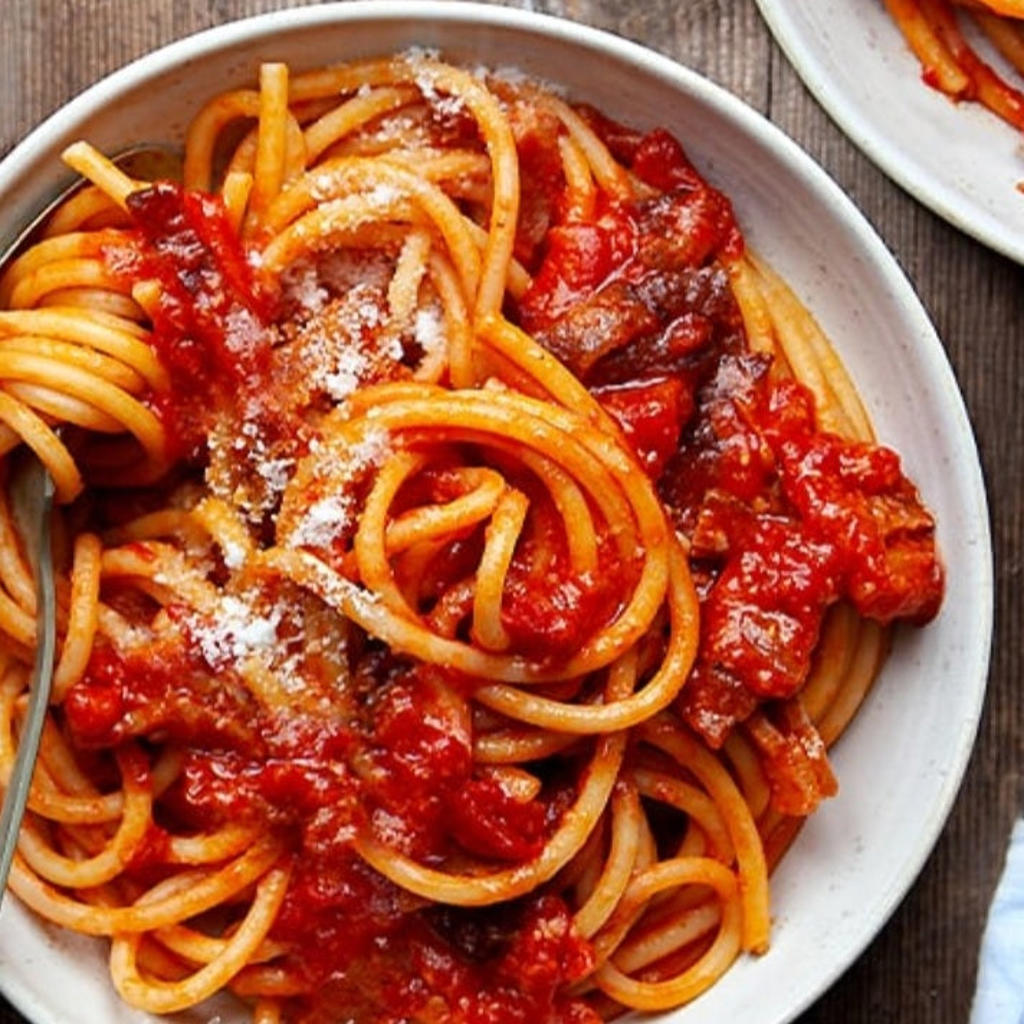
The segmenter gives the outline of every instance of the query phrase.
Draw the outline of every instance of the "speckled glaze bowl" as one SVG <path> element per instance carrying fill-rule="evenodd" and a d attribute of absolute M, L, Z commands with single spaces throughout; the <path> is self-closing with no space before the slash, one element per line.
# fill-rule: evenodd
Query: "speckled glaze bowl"
<path fill-rule="evenodd" d="M 1017 130 L 977 103 L 952 103 L 947 96 L 923 83 L 920 64 L 882 3 L 852 3 L 847 0 L 756 0 L 770 29 L 810 91 L 847 135 L 882 171 L 946 221 L 1009 258 L 1024 265 L 1024 203 L 1015 189 L 1024 176 L 1024 158 Z M 1011 73 L 994 48 L 982 45 L 981 55 L 1003 73 Z"/>
<path fill-rule="evenodd" d="M 284 60 L 299 69 L 416 46 L 437 47 L 454 62 L 516 67 L 553 82 L 632 126 L 664 126 L 680 138 L 700 170 L 731 197 L 748 240 L 785 276 L 828 332 L 861 391 L 881 440 L 899 450 L 939 522 L 939 540 L 948 572 L 948 592 L 940 617 L 924 630 L 904 630 L 863 709 L 833 753 L 842 792 L 812 817 L 772 881 L 774 925 L 771 951 L 761 958 L 743 957 L 717 985 L 689 1006 L 654 1018 L 661 1024 L 775 1024 L 792 1019 L 837 978 L 883 925 L 918 873 L 950 810 L 973 742 L 985 685 L 992 616 L 992 567 L 985 496 L 974 441 L 956 383 L 931 323 L 892 256 L 846 196 L 795 144 L 741 102 L 684 67 L 635 44 L 564 21 L 499 7 L 440 2 L 354 3 L 284 11 L 227 25 L 155 51 L 97 84 L 56 113 L 10 154 L 0 168 L 0 211 L 13 232 L 67 175 L 57 157 L 63 146 L 80 137 L 110 152 L 136 140 L 181 139 L 190 116 L 210 94 L 253 80 L 260 60 Z M 74 936 L 43 924 L 11 898 L 0 917 L 0 986 L 35 1024 L 128 1024 L 152 1019 L 121 1004 L 108 981 L 105 942 Z M 238 1006 L 218 1002 L 175 1018 L 195 1024 L 239 1019 Z"/>

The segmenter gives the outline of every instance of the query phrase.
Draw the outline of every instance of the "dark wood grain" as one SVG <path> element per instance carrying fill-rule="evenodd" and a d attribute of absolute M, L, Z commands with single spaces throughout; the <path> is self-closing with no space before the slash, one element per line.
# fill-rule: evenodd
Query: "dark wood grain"
<path fill-rule="evenodd" d="M 978 437 L 989 490 L 997 571 L 997 625 L 987 703 L 970 769 L 948 825 L 917 884 L 876 941 L 833 989 L 800 1019 L 806 1024 L 961 1024 L 967 1020 L 974 983 L 979 940 L 1013 820 L 1024 802 L 1024 702 L 1020 695 L 1024 507 L 1024 271 L 947 226 L 892 184 L 852 146 L 811 98 L 771 38 L 750 0 L 526 0 L 520 4 L 612 30 L 662 51 L 714 79 L 763 112 L 799 142 L 837 180 L 870 219 L 905 268 L 933 318 L 959 378 Z M 133 58 L 176 37 L 235 18 L 283 6 L 273 0 L 0 0 L 0 151 L 5 152 L 34 125 L 84 87 Z M 23 1019 L 0 999 L 0 1024 L 19 1024 Z"/>

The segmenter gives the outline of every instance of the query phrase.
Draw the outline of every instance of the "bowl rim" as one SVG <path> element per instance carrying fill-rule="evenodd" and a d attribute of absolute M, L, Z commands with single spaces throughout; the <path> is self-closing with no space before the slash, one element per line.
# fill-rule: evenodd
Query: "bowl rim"
<path fill-rule="evenodd" d="M 834 955 L 777 1022 L 792 1021 L 826 991 L 859 958 L 909 892 L 938 841 L 965 776 L 980 721 L 990 661 L 994 605 L 993 555 L 987 497 L 976 441 L 960 389 L 939 337 L 907 276 L 866 217 L 830 175 L 787 134 L 738 97 L 672 58 L 610 32 L 535 11 L 462 0 L 393 0 L 385 5 L 372 0 L 352 0 L 272 11 L 235 20 L 177 39 L 142 55 L 106 75 L 48 116 L 0 161 L 0 204 L 8 190 L 18 184 L 38 152 L 53 148 L 70 126 L 115 103 L 119 94 L 184 64 L 257 39 L 272 37 L 276 28 L 290 32 L 353 22 L 402 22 L 411 20 L 523 30 L 614 57 L 632 65 L 732 121 L 741 132 L 773 151 L 802 184 L 826 198 L 837 220 L 854 234 L 865 258 L 883 273 L 917 342 L 917 349 L 953 420 L 947 428 L 962 440 L 971 465 L 959 468 L 968 486 L 963 499 L 977 525 L 981 557 L 975 567 L 977 603 L 972 612 L 976 641 L 963 654 L 965 677 L 975 681 L 972 705 L 960 724 L 953 756 L 927 818 L 926 825 L 885 894 L 880 913 L 857 929 L 840 955 Z M 0 990 L 30 1021 L 50 1022 L 47 1007 L 0 962 Z"/>

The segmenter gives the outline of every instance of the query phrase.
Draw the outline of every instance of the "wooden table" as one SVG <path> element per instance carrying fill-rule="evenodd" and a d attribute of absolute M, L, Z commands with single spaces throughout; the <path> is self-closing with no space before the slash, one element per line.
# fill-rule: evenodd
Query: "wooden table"
<path fill-rule="evenodd" d="M 674 57 L 730 89 L 789 133 L 838 181 L 874 224 L 914 282 L 948 349 L 977 433 L 989 487 L 996 557 L 997 625 L 987 703 L 969 772 L 952 816 L 919 881 L 887 927 L 858 962 L 801 1020 L 807 1024 L 960 1024 L 968 1019 L 984 917 L 1000 870 L 1011 823 L 1024 803 L 1024 700 L 1020 691 L 1024 556 L 1024 270 L 949 227 L 889 182 L 836 128 L 802 86 L 764 26 L 752 0 L 520 0 L 516 3 L 615 31 Z M 62 0 L 0 0 L 0 151 L 5 152 L 44 117 L 95 80 L 132 59 L 175 38 L 232 19 L 282 6 L 281 0 L 105 0 L 91 3 Z M 0 1024 L 24 1020 L 0 998 Z"/>

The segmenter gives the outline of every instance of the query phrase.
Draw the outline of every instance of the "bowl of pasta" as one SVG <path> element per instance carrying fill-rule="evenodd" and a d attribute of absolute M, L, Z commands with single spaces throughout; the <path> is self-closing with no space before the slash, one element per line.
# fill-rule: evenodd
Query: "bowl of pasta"
<path fill-rule="evenodd" d="M 224 26 L 157 51 L 99 83 L 44 123 L 5 160 L 0 197 L 9 224 L 27 219 L 72 172 L 82 181 L 5 269 L 0 284 L 0 454 L 6 471 L 31 448 L 54 479 L 59 638 L 54 693 L 0 929 L 0 987 L 32 1021 L 470 1021 L 592 1022 L 646 1010 L 660 1021 L 790 1021 L 860 953 L 908 889 L 943 826 L 968 758 L 983 697 L 991 623 L 991 561 L 984 490 L 969 422 L 939 341 L 899 267 L 853 205 L 809 158 L 740 101 L 667 59 L 606 34 L 531 13 L 460 3 L 350 4 L 283 12 Z M 5 488 L 0 508 L 1 771 L 8 772 L 17 745 L 34 642 L 32 570 L 19 541 L 19 509 Z M 131 177 L 110 156 L 155 137 L 182 149 L 180 174 Z"/>

